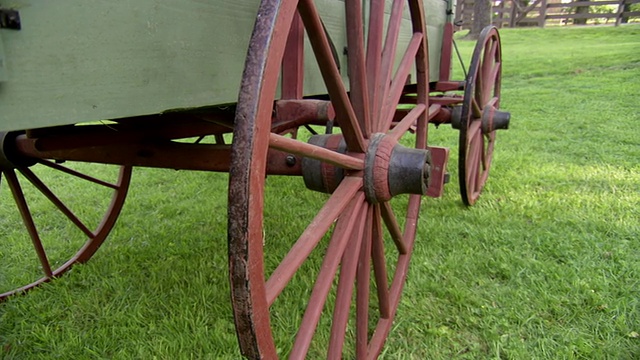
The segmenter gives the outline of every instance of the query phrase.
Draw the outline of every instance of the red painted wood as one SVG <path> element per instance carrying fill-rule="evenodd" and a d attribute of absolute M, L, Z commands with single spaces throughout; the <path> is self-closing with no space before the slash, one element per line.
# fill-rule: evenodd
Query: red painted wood
<path fill-rule="evenodd" d="M 276 340 L 271 331 L 271 304 L 277 309 L 280 294 L 311 256 L 322 255 L 323 265 L 317 274 L 291 354 L 285 354 L 293 358 L 308 357 L 309 344 L 316 341 L 314 333 L 326 306 L 333 306 L 333 327 L 325 350 L 329 358 L 345 358 L 347 342 L 355 345 L 358 357 L 373 358 L 378 355 L 390 330 L 406 275 L 419 213 L 420 196 L 403 195 L 397 200 L 390 194 L 383 204 L 369 203 L 364 194 L 365 171 L 376 166 L 389 167 L 382 152 L 391 152 L 400 138 L 405 143 L 413 141 L 417 149 L 426 149 L 428 117 L 435 117 L 438 106 L 429 108 L 429 89 L 426 27 L 422 2 L 415 0 L 394 0 L 388 29 L 384 20 L 384 1 L 369 1 L 369 27 L 363 28 L 362 11 L 367 8 L 358 0 L 345 1 L 345 10 L 348 14 L 345 31 L 348 38 L 349 94 L 337 66 L 320 16 L 312 0 L 302 0 L 296 5 L 314 54 L 305 54 L 304 62 L 317 62 L 322 75 L 340 133 L 331 139 L 333 145 L 321 147 L 278 134 L 308 122 L 318 121 L 313 110 L 306 115 L 289 109 L 279 114 L 284 108 L 271 89 L 263 90 L 277 78 L 281 64 L 273 64 L 285 56 L 286 40 L 268 39 L 271 33 L 288 33 L 288 28 L 272 25 L 265 32 L 255 30 L 237 112 L 232 156 L 229 203 L 230 270 L 237 332 L 243 352 L 250 357 L 273 357 Z M 264 143 L 272 150 L 322 161 L 325 167 L 337 166 L 345 170 L 345 177 L 301 234 L 296 235 L 288 254 L 284 255 L 273 272 L 267 275 L 263 267 L 263 195 L 265 184 Z M 396 61 L 398 34 L 405 4 L 411 15 L 414 34 L 409 46 Z M 280 7 L 288 2 L 274 3 L 272 12 L 260 17 L 260 24 L 278 23 Z M 398 104 L 410 98 L 416 108 L 396 116 Z M 384 149 L 368 144 L 376 132 L 386 138 Z M 352 326 L 355 316 L 356 338 L 347 340 L 346 326 Z M 388 177 L 377 174 L 374 179 L 381 189 L 388 185 Z M 315 249 L 321 238 L 332 236 L 327 249 Z M 370 297 L 369 281 L 373 270 L 377 296 Z M 335 151 L 341 135 L 348 149 L 343 154 Z M 355 301 L 351 292 L 356 287 L 356 315 L 349 312 Z M 409 206 L 399 206 L 409 197 Z M 416 93 L 411 97 L 405 96 L 407 92 Z M 406 86 L 409 79 L 415 84 Z M 365 156 L 372 151 L 375 156 Z"/>
<path fill-rule="evenodd" d="M 95 253 L 104 241 L 115 224 L 126 197 L 131 175 L 131 167 L 122 167 L 113 183 L 105 182 L 88 175 L 45 160 L 38 160 L 34 166 L 47 166 L 65 176 L 74 177 L 79 180 L 77 185 L 86 182 L 98 187 L 102 187 L 113 190 L 110 204 L 106 208 L 101 221 L 94 223 L 91 230 L 87 224 L 81 222 L 76 214 L 71 211 L 67 205 L 50 190 L 46 183 L 27 167 L 18 166 L 14 169 L 4 168 L 0 170 L 15 200 L 24 223 L 25 229 L 25 236 L 31 240 L 43 271 L 42 276 L 35 277 L 28 283 L 17 288 L 0 294 L 0 302 L 13 295 L 28 291 L 61 275 L 70 270 L 73 265 L 88 261 Z M 65 216 L 71 224 L 86 235 L 86 241 L 76 252 L 61 265 L 52 268 L 51 261 L 42 240 L 45 234 L 39 230 L 24 196 L 21 183 L 15 173 L 16 169 L 32 184 L 34 188 L 51 201 L 60 213 Z M 24 268 L 30 268 L 33 264 L 26 264 Z"/>

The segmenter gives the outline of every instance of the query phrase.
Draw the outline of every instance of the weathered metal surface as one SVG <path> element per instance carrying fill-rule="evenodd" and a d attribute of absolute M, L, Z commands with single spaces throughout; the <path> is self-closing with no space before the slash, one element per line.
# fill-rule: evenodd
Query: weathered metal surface
<path fill-rule="evenodd" d="M 17 30 L 21 30 L 21 24 L 20 15 L 18 11 L 10 9 L 6 9 L 0 8 L 0 28 Z"/>

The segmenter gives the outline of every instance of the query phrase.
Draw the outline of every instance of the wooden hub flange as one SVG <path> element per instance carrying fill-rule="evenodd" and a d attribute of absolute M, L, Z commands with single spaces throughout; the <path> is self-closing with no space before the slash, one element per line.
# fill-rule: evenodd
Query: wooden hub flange
<path fill-rule="evenodd" d="M 370 203 L 384 202 L 399 194 L 417 194 L 422 195 L 426 194 L 429 184 L 429 177 L 431 170 L 430 150 L 409 148 L 401 145 L 391 136 L 378 133 L 372 135 L 365 158 L 364 181 L 364 188 L 367 199 Z"/>

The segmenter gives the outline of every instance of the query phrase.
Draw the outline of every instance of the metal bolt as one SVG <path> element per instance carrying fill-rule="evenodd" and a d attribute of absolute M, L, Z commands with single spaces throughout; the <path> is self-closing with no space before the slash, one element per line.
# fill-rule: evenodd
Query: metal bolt
<path fill-rule="evenodd" d="M 295 156 L 293 155 L 287 155 L 286 160 L 286 165 L 290 167 L 291 167 L 295 166 L 297 161 Z"/>

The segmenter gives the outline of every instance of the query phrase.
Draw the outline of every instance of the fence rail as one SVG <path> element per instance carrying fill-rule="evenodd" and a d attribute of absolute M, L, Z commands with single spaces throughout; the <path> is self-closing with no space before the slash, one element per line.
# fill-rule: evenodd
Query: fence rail
<path fill-rule="evenodd" d="M 562 3 L 558 0 L 493 0 L 493 23 L 498 27 L 512 27 L 535 26 L 543 27 L 549 24 L 559 25 L 597 23 L 603 19 L 607 24 L 612 18 L 616 26 L 628 21 L 640 20 L 640 11 L 631 11 L 631 5 L 638 4 L 640 0 L 608 0 L 574 1 L 567 3 Z M 458 2 L 455 17 L 458 25 L 464 29 L 470 28 L 473 20 L 473 6 L 474 0 L 463 0 Z"/>

